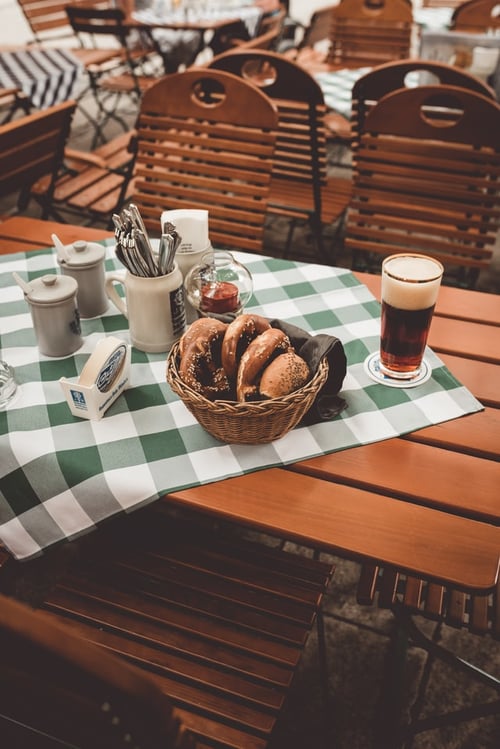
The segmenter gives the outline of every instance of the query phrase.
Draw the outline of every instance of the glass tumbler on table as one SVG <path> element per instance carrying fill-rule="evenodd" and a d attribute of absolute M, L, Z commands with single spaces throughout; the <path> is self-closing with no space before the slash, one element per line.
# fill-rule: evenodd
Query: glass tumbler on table
<path fill-rule="evenodd" d="M 440 262 L 428 256 L 412 253 L 392 255 L 384 259 L 382 266 L 382 303 L 380 357 L 379 368 L 385 376 L 397 379 L 410 380 L 420 375 L 423 358 L 435 306 L 443 274 L 443 267 Z"/>

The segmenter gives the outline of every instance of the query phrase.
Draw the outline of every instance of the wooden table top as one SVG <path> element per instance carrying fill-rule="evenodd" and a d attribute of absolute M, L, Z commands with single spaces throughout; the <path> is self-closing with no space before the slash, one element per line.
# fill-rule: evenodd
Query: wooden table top
<path fill-rule="evenodd" d="M 170 494 L 164 500 L 235 522 L 355 560 L 369 560 L 462 588 L 486 590 L 496 585 L 500 555 L 500 296 L 442 286 L 428 343 L 455 375 L 483 404 L 486 410 L 417 431 L 406 436 L 325 455 L 282 468 L 270 469 Z M 105 231 L 13 218 L 0 225 L 0 253 L 52 245 L 50 235 L 55 231 L 65 243 L 84 236 L 94 240 L 111 236 Z M 359 273 L 355 274 L 379 299 L 380 277 Z"/>

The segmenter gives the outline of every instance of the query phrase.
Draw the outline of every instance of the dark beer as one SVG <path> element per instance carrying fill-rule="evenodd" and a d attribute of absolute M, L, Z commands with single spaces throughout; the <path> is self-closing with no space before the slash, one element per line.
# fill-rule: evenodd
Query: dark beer
<path fill-rule="evenodd" d="M 389 256 L 383 263 L 382 272 L 382 312 L 381 327 L 380 368 L 386 375 L 398 378 L 409 378 L 418 376 L 423 357 L 443 270 L 442 265 L 437 261 L 422 255 L 401 255 Z"/>
<path fill-rule="evenodd" d="M 434 308 L 434 305 L 426 309 L 416 310 L 397 309 L 383 301 L 382 306 L 381 335 L 381 364 L 392 372 L 404 374 L 418 370 L 422 361 Z"/>

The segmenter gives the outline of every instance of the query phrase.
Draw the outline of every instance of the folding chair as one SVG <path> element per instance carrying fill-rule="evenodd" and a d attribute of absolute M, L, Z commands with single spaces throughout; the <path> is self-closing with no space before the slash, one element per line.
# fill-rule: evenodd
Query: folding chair
<path fill-rule="evenodd" d="M 421 733 L 500 713 L 500 679 L 471 662 L 467 655 L 440 644 L 441 633 L 444 625 L 482 636 L 500 639 L 500 583 L 489 593 L 474 594 L 413 577 L 392 569 L 365 564 L 362 569 L 357 591 L 358 604 L 369 606 L 375 604 L 384 609 L 390 609 L 395 616 L 395 627 L 390 645 L 382 691 L 379 718 L 376 736 L 388 749 L 403 746 L 410 749 L 416 736 Z M 489 698 L 484 702 L 441 713 L 432 712 L 421 718 L 432 667 L 440 659 L 457 672 L 465 673 L 491 690 Z M 417 695 L 408 719 L 403 720 L 400 710 L 400 700 L 403 687 L 400 679 L 404 674 L 404 659 L 409 643 L 427 652 L 423 675 Z M 431 635 L 428 628 L 419 626 L 423 620 L 437 623 Z"/>
<path fill-rule="evenodd" d="M 126 24 L 124 11 L 120 8 L 111 7 L 99 8 L 76 5 L 67 5 L 66 10 L 70 25 L 82 46 L 97 38 L 113 39 L 118 45 L 120 52 L 120 64 L 116 65 L 116 60 L 110 65 L 87 65 L 86 70 L 89 77 L 89 84 L 97 110 L 97 117 L 88 116 L 95 128 L 95 136 L 92 142 L 92 149 L 98 144 L 105 142 L 104 129 L 107 123 L 111 121 L 116 123 L 126 132 L 129 128 L 129 124 L 120 109 L 123 99 L 137 105 L 144 89 L 165 73 L 163 61 L 153 37 L 146 29 L 135 30 Z"/>
<path fill-rule="evenodd" d="M 160 234 L 160 217 L 163 209 L 196 208 L 209 210 L 210 237 L 214 246 L 260 252 L 262 248 L 276 134 L 277 114 L 273 105 L 266 96 L 250 84 L 232 75 L 218 71 L 201 68 L 173 74 L 157 82 L 143 93 L 137 127 L 136 158 L 133 197 L 152 236 Z"/>
<path fill-rule="evenodd" d="M 30 197 L 43 206 L 46 202 L 49 189 L 51 194 L 46 216 L 61 222 L 72 221 L 82 225 L 103 225 L 109 229 L 113 228 L 112 214 L 120 211 L 123 205 L 130 196 L 133 188 L 134 151 L 131 144 L 136 132 L 132 130 L 119 135 L 91 151 L 84 151 L 66 147 L 64 151 L 64 157 L 54 183 L 50 181 L 49 175 L 43 176 L 32 185 L 29 192 Z"/>
<path fill-rule="evenodd" d="M 350 180 L 327 176 L 325 128 L 324 119 L 326 112 L 323 95 L 319 85 L 307 71 L 278 53 L 261 50 L 236 50 L 217 57 L 211 62 L 210 67 L 236 74 L 250 82 L 276 103 L 279 116 L 279 124 L 268 208 L 268 213 L 288 219 L 290 226 L 284 249 L 285 255 L 291 246 L 294 228 L 298 222 L 309 222 L 318 256 L 324 259 L 326 255 L 323 238 L 323 227 L 341 220 L 350 198 L 351 190 Z"/>
<path fill-rule="evenodd" d="M 419 85 L 440 84 L 456 86 L 477 92 L 489 98 L 496 99 L 495 92 L 484 82 L 465 71 L 448 64 L 432 61 L 413 59 L 409 59 L 386 63 L 376 67 L 357 80 L 353 87 L 352 94 L 351 145 L 355 151 L 359 141 L 360 134 L 364 131 L 364 125 L 368 112 L 383 96 L 398 89 Z"/>
<path fill-rule="evenodd" d="M 352 199 L 347 214 L 345 244 L 352 252 L 354 265 L 361 267 L 361 257 L 369 268 L 385 255 L 410 250 L 432 255 L 441 260 L 445 268 L 445 280 L 473 287 L 481 269 L 489 265 L 499 226 L 500 184 L 498 177 L 500 162 L 500 106 L 492 99 L 460 87 L 440 85 L 401 89 L 386 95 L 374 106 L 366 117 L 355 155 Z"/>
<path fill-rule="evenodd" d="M 70 101 L 54 106 L 44 110 L 25 115 L 0 126 L 0 196 L 12 195 L 17 197 L 16 203 L 11 212 L 19 213 L 25 210 L 29 202 L 31 185 L 43 175 L 46 180 L 46 189 L 40 200 L 43 218 L 47 217 L 50 211 L 57 177 L 63 159 L 65 146 L 70 130 L 72 118 L 76 107 L 76 101 Z"/>
<path fill-rule="evenodd" d="M 204 748 L 264 749 L 270 740 L 275 723 L 281 713 L 332 571 L 330 565 L 301 555 L 281 550 L 271 539 L 249 540 L 232 524 L 218 524 L 198 514 L 177 512 L 161 501 L 128 517 L 124 516 L 79 540 L 73 559 L 61 573 L 53 590 L 37 597 L 48 618 L 71 629 L 73 635 L 103 651 L 103 658 L 114 656 L 139 668 L 155 687 L 168 696 L 182 722 Z M 16 563 L 5 563 L 0 578 L 6 589 L 15 590 Z M 123 716 L 125 722 L 141 717 L 131 708 Z"/>
<path fill-rule="evenodd" d="M 394 60 L 409 58 L 411 54 L 411 48 L 413 24 L 413 15 L 411 3 L 406 0 L 382 0 L 375 2 L 368 0 L 344 0 L 331 10 L 329 36 L 330 45 L 326 60 L 330 69 L 335 68 L 357 68 L 377 65 Z"/>
<path fill-rule="evenodd" d="M 29 749 L 68 746 L 90 749 L 116 749 L 127 746 L 139 746 L 151 749 L 195 749 L 195 740 L 184 727 L 176 710 L 154 680 L 142 671 L 96 646 L 74 631 L 74 627 L 10 598 L 0 595 L 0 657 L 3 665 L 0 671 L 0 731 L 3 746 Z"/>

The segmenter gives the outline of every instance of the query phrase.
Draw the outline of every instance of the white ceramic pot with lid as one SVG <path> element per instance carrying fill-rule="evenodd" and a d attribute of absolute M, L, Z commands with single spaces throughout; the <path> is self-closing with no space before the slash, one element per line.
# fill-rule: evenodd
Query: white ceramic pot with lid
<path fill-rule="evenodd" d="M 57 245 L 57 258 L 62 273 L 75 279 L 78 283 L 77 302 L 81 318 L 93 318 L 101 315 L 108 309 L 108 300 L 105 288 L 105 270 L 104 266 L 105 254 L 105 248 L 100 244 L 83 240 L 77 240 L 71 245 Z"/>
<path fill-rule="evenodd" d="M 63 357 L 71 354 L 80 348 L 83 343 L 81 333 L 80 318 L 76 298 L 78 285 L 74 278 L 68 276 L 52 274 L 47 274 L 22 285 L 26 299 L 29 305 L 39 349 L 42 354 L 53 357 Z"/>

